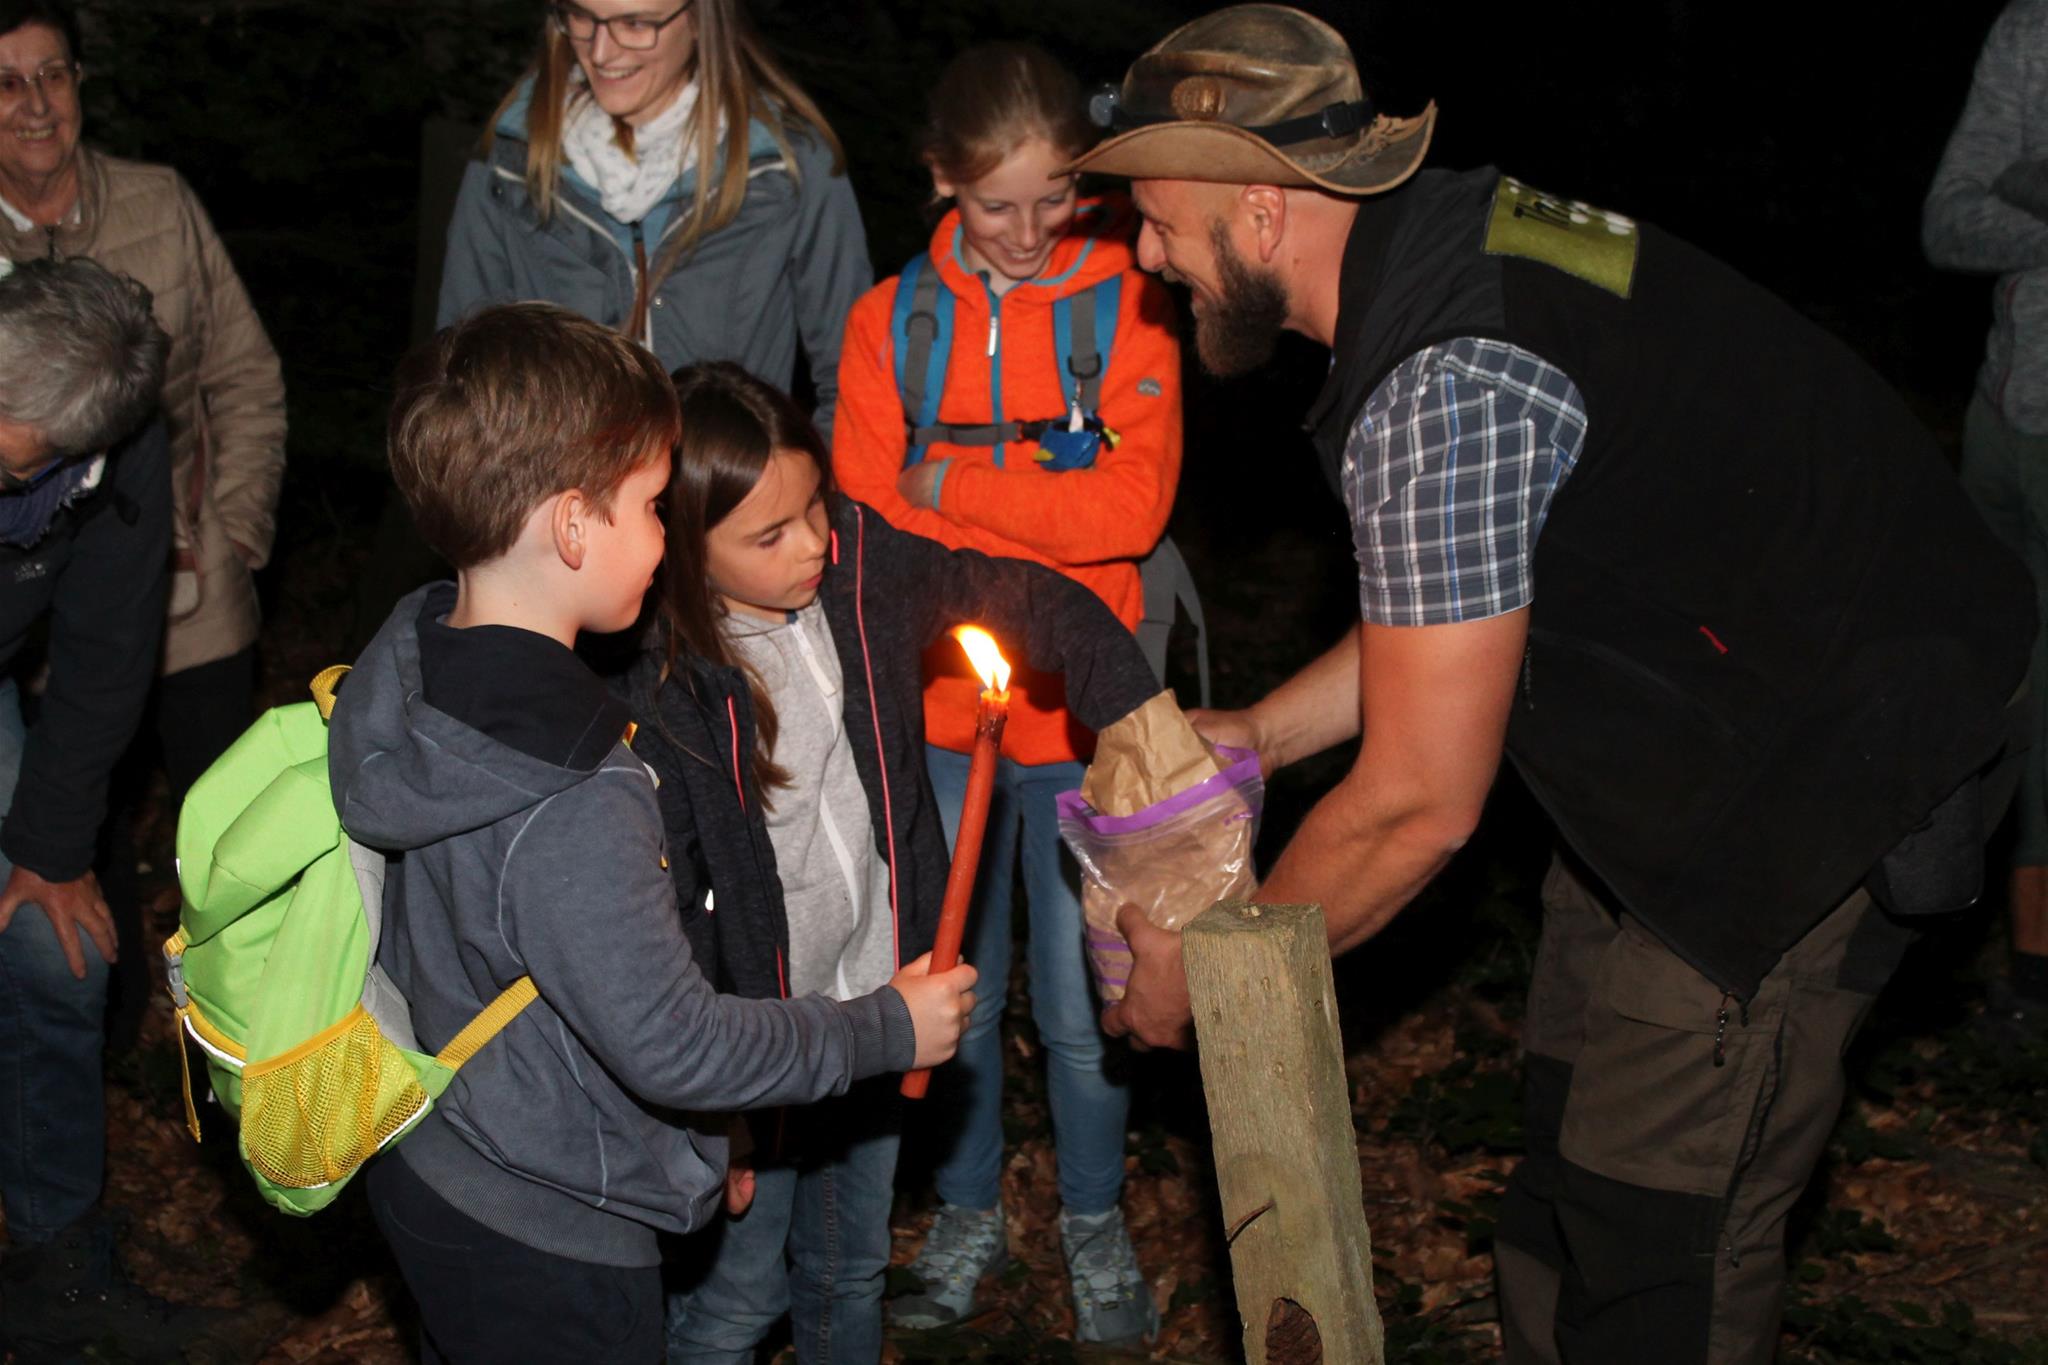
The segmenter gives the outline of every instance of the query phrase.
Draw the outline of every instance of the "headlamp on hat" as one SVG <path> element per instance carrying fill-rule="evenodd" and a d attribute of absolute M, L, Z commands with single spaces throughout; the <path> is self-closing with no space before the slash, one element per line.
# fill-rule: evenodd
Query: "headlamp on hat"
<path fill-rule="evenodd" d="M 1349 137 L 1371 126 L 1377 112 L 1370 98 L 1330 103 L 1315 113 L 1264 125 L 1232 124 L 1278 147 L 1310 140 Z M 1107 131 L 1120 132 L 1150 125 L 1181 121 L 1175 113 L 1141 114 L 1128 109 L 1116 84 L 1104 84 L 1089 98 L 1088 113 L 1093 124 Z"/>

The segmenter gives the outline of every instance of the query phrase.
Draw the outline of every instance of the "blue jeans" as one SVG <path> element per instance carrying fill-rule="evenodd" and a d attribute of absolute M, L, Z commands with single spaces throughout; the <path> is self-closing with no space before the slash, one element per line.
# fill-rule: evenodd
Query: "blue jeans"
<path fill-rule="evenodd" d="M 21 906 L 0 936 L 0 1207 L 4 1207 L 10 1239 L 19 1246 L 48 1240 L 95 1206 L 101 1193 L 104 1158 L 104 1104 L 101 1066 L 109 968 L 90 939 L 80 935 L 87 973 L 83 982 L 73 976 L 48 917 L 33 904 Z M 15 681 L 0 681 L 0 814 L 11 808 L 23 757 L 25 733 Z M 12 865 L 0 855 L 0 886 L 13 872 Z"/>
<path fill-rule="evenodd" d="M 899 1138 L 896 1076 L 880 1076 L 858 1084 L 845 1096 L 787 1112 L 781 1125 L 773 1112 L 749 1116 L 757 1146 L 757 1184 L 753 1205 L 739 1218 L 723 1218 L 689 1240 L 687 1256 L 695 1271 L 684 1289 L 669 1296 L 666 1316 L 667 1358 L 671 1365 L 742 1365 L 753 1360 L 756 1346 L 785 1312 L 790 1313 L 797 1359 L 805 1365 L 871 1365 L 881 1357 L 882 1294 L 892 1246 L 890 1219 Z M 787 1158 L 771 1158 L 779 1125 L 791 1150 Z"/>
<path fill-rule="evenodd" d="M 1076 891 L 1079 874 L 1058 835 L 1055 796 L 1079 786 L 1085 768 L 1077 762 L 1027 766 L 1004 759 L 999 764 L 962 956 L 979 970 L 977 1005 L 954 1060 L 937 1070 L 931 1106 L 943 1140 L 934 1182 L 941 1200 L 969 1209 L 990 1209 L 999 1202 L 1003 1136 L 1001 1118 L 1003 1068 L 1000 1029 L 1011 962 L 1012 884 L 1020 864 L 1027 898 L 1029 991 L 1032 1013 L 1049 1064 L 1048 1089 L 1061 1199 L 1070 1212 L 1084 1215 L 1105 1212 L 1119 1203 L 1123 1182 L 1128 1086 L 1107 1076 L 1099 1007 L 1085 957 L 1083 915 Z M 927 763 L 949 844 L 956 840 L 970 759 L 963 754 L 928 746 Z"/>

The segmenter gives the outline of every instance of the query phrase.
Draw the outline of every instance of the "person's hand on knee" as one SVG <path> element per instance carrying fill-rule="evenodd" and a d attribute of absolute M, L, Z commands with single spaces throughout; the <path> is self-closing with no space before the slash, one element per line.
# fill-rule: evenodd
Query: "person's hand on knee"
<path fill-rule="evenodd" d="M 0 894 L 0 933 L 6 932 L 17 911 L 25 905 L 39 906 L 51 922 L 73 976 L 83 981 L 88 971 L 79 933 L 89 937 L 105 962 L 111 964 L 117 959 L 117 942 L 111 914 L 93 871 L 68 881 L 52 882 L 22 866 L 16 866 Z"/>

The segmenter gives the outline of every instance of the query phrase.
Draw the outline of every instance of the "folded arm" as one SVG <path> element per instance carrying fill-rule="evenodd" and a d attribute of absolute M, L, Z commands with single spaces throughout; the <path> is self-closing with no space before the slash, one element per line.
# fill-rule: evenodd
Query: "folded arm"
<path fill-rule="evenodd" d="M 963 462 L 950 469 L 940 488 L 938 511 L 948 519 L 1027 547 L 1055 563 L 1072 565 L 1143 558 L 1157 544 L 1172 510 L 1183 456 L 1179 350 L 1165 287 L 1150 277 L 1126 276 L 1114 349 L 1101 390 L 1100 417 L 1120 437 L 1113 449 L 1105 442 L 1092 467 L 1052 474 L 1036 469 Z"/>
<path fill-rule="evenodd" d="M 2026 107 L 2037 98 L 2041 74 L 2024 16 L 2010 10 L 1995 24 L 1979 59 L 1966 105 L 1946 147 L 1923 208 L 1922 231 L 1924 249 L 1933 264 L 1949 270 L 2004 273 L 2048 266 L 2048 179 L 2039 163 L 2025 158 Z"/>
<path fill-rule="evenodd" d="M 912 504 L 897 487 L 908 448 L 904 412 L 895 382 L 889 323 L 892 301 L 887 291 L 878 289 L 861 298 L 850 316 L 839 360 L 839 379 L 832 442 L 833 479 L 841 491 L 878 512 L 894 526 L 953 548 L 969 545 L 971 536 L 963 527 L 925 505 Z M 993 548 L 999 553 L 1043 561 L 1043 556 L 1023 545 L 1007 541 Z M 985 543 L 990 537 L 978 536 L 972 539 Z"/>

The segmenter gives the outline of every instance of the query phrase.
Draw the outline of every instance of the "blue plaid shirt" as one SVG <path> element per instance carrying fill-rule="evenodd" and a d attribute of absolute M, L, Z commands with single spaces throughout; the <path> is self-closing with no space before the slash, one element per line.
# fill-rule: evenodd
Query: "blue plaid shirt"
<path fill-rule="evenodd" d="M 1569 475 L 1585 438 L 1586 416 L 1581 394 L 1567 376 L 1538 357 L 1506 342 L 1462 337 L 1420 351 L 1401 362 L 1371 394 L 1348 434 L 1341 482 L 1360 568 L 1360 613 L 1367 623 L 1392 626 L 1434 625 L 1487 618 L 1525 607 L 1533 600 L 1533 552 L 1553 496 Z"/>

